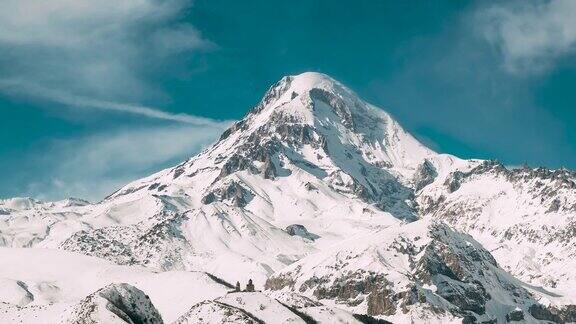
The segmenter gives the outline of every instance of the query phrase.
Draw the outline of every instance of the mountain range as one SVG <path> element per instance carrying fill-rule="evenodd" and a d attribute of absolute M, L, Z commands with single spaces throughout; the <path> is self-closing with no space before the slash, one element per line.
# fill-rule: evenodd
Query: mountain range
<path fill-rule="evenodd" d="M 28 198 L 0 199 L 0 322 L 51 323 L 421 323 L 575 322 L 576 314 L 576 171 L 529 167 L 509 168 L 496 161 L 468 160 L 432 151 L 403 129 L 387 112 L 362 100 L 353 91 L 324 74 L 309 72 L 283 78 L 270 88 L 259 103 L 221 135 L 217 142 L 185 162 L 128 184 L 96 204 L 74 198 L 55 202 L 43 202 Z M 235 291 L 234 282 L 243 286 L 252 279 L 257 291 Z"/>

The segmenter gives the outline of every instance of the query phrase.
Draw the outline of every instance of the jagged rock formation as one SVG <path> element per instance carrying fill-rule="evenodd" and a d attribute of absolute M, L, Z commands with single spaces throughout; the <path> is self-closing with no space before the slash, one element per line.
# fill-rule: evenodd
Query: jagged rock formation
<path fill-rule="evenodd" d="M 125 323 L 160 324 L 164 323 L 160 315 L 146 294 L 137 288 L 126 284 L 113 284 L 103 288 L 88 296 L 73 308 L 68 318 L 63 321 L 63 323 L 81 323 L 85 324 L 94 323 L 107 323 L 112 324 L 116 323 L 121 324 Z"/>
<path fill-rule="evenodd" d="M 319 238 L 319 236 L 315 234 L 308 232 L 308 231 L 305 226 L 298 224 L 293 224 L 286 227 L 286 231 L 289 235 L 294 236 L 299 236 L 313 241 Z"/>
<path fill-rule="evenodd" d="M 524 316 L 533 320 L 530 309 L 541 307 L 536 300 L 536 291 L 526 288 L 523 284 L 509 276 L 498 264 L 491 254 L 470 236 L 455 232 L 444 224 L 422 220 L 404 226 L 400 229 L 385 229 L 367 237 L 350 240 L 331 249 L 326 253 L 305 258 L 269 278 L 265 288 L 280 291 L 293 291 L 321 300 L 334 300 L 342 307 L 351 311 L 376 316 L 384 316 L 393 321 L 400 321 L 409 314 L 425 311 L 428 317 L 442 318 L 447 315 L 463 318 L 468 322 L 503 321 Z M 501 313 L 504 308 L 509 313 Z"/>
<path fill-rule="evenodd" d="M 573 260 L 576 255 L 576 215 L 574 211 L 576 204 L 576 176 L 574 172 L 563 170 L 550 170 L 543 168 L 531 169 L 527 167 L 509 170 L 496 161 L 485 161 L 472 166 L 468 170 L 454 171 L 423 190 L 417 200 L 423 214 L 434 218 L 441 219 L 458 229 L 469 233 L 491 250 L 504 268 L 525 281 L 550 288 L 564 287 L 562 294 L 576 288 L 576 271 L 572 271 L 576 265 Z"/>
<path fill-rule="evenodd" d="M 413 178 L 414 188 L 415 191 L 419 191 L 426 186 L 432 183 L 438 174 L 433 164 L 429 160 L 424 160 L 424 162 L 420 165 L 418 167 Z"/>

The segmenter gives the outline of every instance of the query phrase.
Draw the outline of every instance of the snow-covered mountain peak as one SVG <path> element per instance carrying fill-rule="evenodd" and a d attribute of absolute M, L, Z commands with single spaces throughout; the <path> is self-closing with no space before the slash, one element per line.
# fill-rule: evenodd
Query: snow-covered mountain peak
<path fill-rule="evenodd" d="M 345 97 L 357 97 L 357 95 L 351 90 L 338 81 L 325 74 L 317 72 L 305 72 L 297 75 L 285 76 L 277 84 L 289 84 L 289 90 L 298 94 L 306 93 L 315 89 L 320 89 L 326 91 Z"/>
<path fill-rule="evenodd" d="M 238 143 L 252 142 L 262 147 L 267 143 L 274 147 L 288 146 L 298 151 L 305 150 L 307 145 L 312 147 L 315 156 L 327 155 L 331 159 L 339 159 L 338 154 L 343 154 L 348 158 L 355 155 L 364 162 L 388 169 L 393 174 L 407 179 L 412 177 L 417 168 L 426 160 L 430 160 L 439 167 L 444 163 L 438 154 L 427 148 L 406 131 L 385 111 L 366 102 L 346 86 L 326 75 L 314 72 L 308 72 L 297 75 L 284 77 L 268 90 L 258 105 L 251 110 L 244 119 L 236 123 L 222 135 L 221 140 L 229 143 L 218 145 L 228 150 L 238 147 L 246 148 Z M 316 165 L 316 161 L 307 160 Z"/>
<path fill-rule="evenodd" d="M 246 122 L 252 121 L 260 125 L 267 122 L 276 121 L 292 123 L 297 122 L 314 125 L 315 120 L 331 121 L 344 126 L 352 130 L 359 130 L 354 123 L 356 119 L 367 118 L 372 119 L 373 123 L 389 123 L 391 118 L 387 113 L 368 104 L 361 100 L 357 94 L 339 82 L 325 74 L 314 72 L 306 72 L 301 74 L 283 77 L 267 91 L 261 101 L 245 118 Z M 322 102 L 326 107 L 319 107 Z M 277 117 L 284 115 L 284 119 Z"/>
<path fill-rule="evenodd" d="M 284 76 L 280 81 L 289 80 L 294 91 L 300 90 L 304 91 L 313 89 L 314 88 L 321 88 L 327 90 L 334 89 L 337 87 L 343 88 L 345 87 L 336 80 L 325 74 L 318 72 L 307 71 L 297 75 Z"/>
<path fill-rule="evenodd" d="M 7 209 L 20 210 L 25 210 L 30 209 L 39 204 L 41 204 L 41 202 L 29 197 L 16 197 L 14 198 L 4 199 L 0 199 L 0 208 L 3 207 Z"/>
<path fill-rule="evenodd" d="M 327 196 L 340 195 L 357 198 L 380 210 L 389 211 L 402 218 L 414 216 L 413 208 L 404 203 L 413 195 L 413 190 L 431 182 L 438 176 L 450 171 L 456 163 L 468 164 L 454 157 L 433 152 L 409 134 L 386 112 L 364 101 L 344 85 L 324 74 L 307 72 L 299 75 L 283 77 L 268 90 L 259 103 L 247 115 L 224 132 L 215 144 L 184 163 L 128 185 L 106 199 L 132 200 L 136 197 L 157 200 L 160 195 L 187 196 L 187 208 L 224 202 L 240 207 L 257 205 L 259 195 L 269 204 L 269 186 L 275 187 L 286 182 L 294 189 L 294 197 L 302 197 L 303 192 L 325 192 Z"/>

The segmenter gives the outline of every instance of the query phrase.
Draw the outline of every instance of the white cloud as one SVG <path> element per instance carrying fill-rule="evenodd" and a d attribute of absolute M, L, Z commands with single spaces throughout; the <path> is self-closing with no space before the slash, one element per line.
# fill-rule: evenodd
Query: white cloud
<path fill-rule="evenodd" d="M 177 114 L 166 112 L 156 108 L 140 105 L 126 103 L 106 101 L 79 96 L 74 95 L 58 90 L 49 89 L 32 83 L 9 79 L 0 79 L 0 89 L 12 94 L 24 93 L 28 96 L 50 101 L 67 106 L 79 108 L 86 108 L 116 111 L 145 116 L 151 118 L 178 122 L 190 124 L 198 126 L 218 126 L 228 122 L 225 121 L 216 121 L 212 119 L 195 116 L 187 114 Z"/>
<path fill-rule="evenodd" d="M 576 47 L 576 0 L 532 0 L 530 1 L 522 1 L 508 2 L 480 10 L 477 15 L 480 30 L 485 38 L 494 45 L 501 53 L 505 69 L 512 73 L 525 73 L 542 72 L 551 68 L 560 57 L 573 53 Z"/>
<path fill-rule="evenodd" d="M 49 146 L 46 152 L 42 152 L 43 157 L 36 160 L 47 168 L 45 175 L 28 186 L 27 195 L 42 199 L 60 199 L 70 196 L 99 200 L 128 182 L 149 173 L 154 172 L 177 163 L 193 155 L 199 151 L 206 145 L 214 141 L 228 125 L 227 123 L 216 123 L 212 126 L 208 127 L 189 126 L 164 126 L 149 128 L 123 130 L 109 134 L 100 134 L 83 138 L 56 142 Z"/>
<path fill-rule="evenodd" d="M 129 102 L 149 102 L 165 95 L 151 80 L 165 68 L 179 67 L 177 58 L 184 53 L 188 61 L 196 52 L 214 49 L 215 45 L 204 38 L 194 26 L 184 20 L 184 15 L 191 6 L 190 0 L 0 0 L 0 93 L 38 102 L 49 102 L 78 110 L 83 109 L 114 111 L 174 122 L 171 126 L 152 126 L 136 129 L 130 128 L 111 131 L 107 129 L 101 133 L 63 141 L 54 141 L 27 155 L 28 161 L 41 171 L 28 186 L 26 194 L 40 198 L 58 199 L 68 196 L 79 196 L 97 200 L 129 181 L 168 166 L 194 154 L 203 146 L 214 140 L 229 123 L 191 115 L 170 113 L 157 108 Z"/>
<path fill-rule="evenodd" d="M 68 93 L 111 100 L 136 100 L 157 92 L 143 76 L 149 74 L 152 66 L 160 66 L 176 54 L 212 48 L 213 44 L 203 38 L 198 30 L 188 23 L 182 21 L 182 15 L 190 5 L 190 0 L 119 0 L 1 0 L 0 5 L 0 68 L 5 78 L 14 78 L 51 88 L 65 89 Z"/>

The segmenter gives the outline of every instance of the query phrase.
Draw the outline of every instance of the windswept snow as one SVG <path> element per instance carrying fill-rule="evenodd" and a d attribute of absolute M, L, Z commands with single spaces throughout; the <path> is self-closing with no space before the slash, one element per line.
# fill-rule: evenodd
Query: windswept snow
<path fill-rule="evenodd" d="M 65 308 L 70 307 L 99 289 L 113 283 L 127 283 L 140 289 L 150 296 L 151 300 L 167 323 L 174 320 L 197 302 L 222 296 L 231 289 L 213 280 L 206 273 L 176 271 L 158 272 L 138 266 L 119 266 L 104 260 L 63 251 L 37 248 L 0 248 L 0 259 L 2 263 L 0 270 L 2 302 L 24 307 L 23 312 L 41 309 L 48 313 L 53 309 L 56 318 Z M 10 311 L 0 312 L 0 322 L 7 323 L 17 315 Z M 12 307 L 17 314 L 22 310 Z"/>

